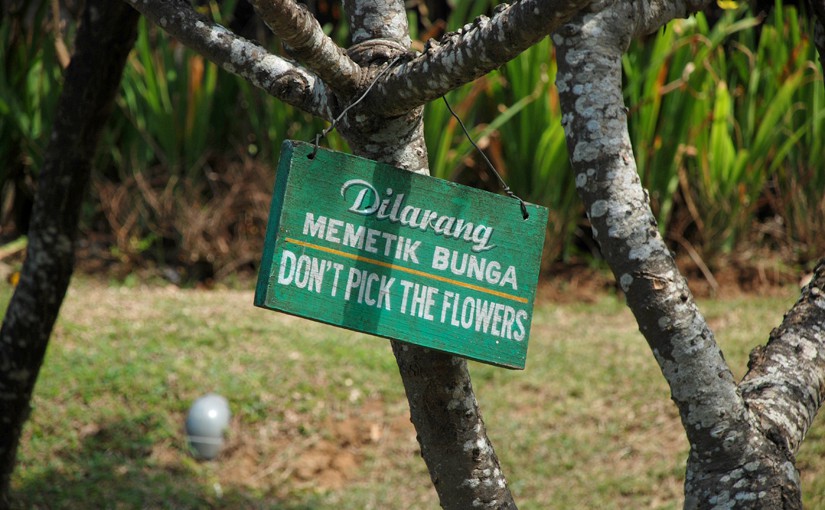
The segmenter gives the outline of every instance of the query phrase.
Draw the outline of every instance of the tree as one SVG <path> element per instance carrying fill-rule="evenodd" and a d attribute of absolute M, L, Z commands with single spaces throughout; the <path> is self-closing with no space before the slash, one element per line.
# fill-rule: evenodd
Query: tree
<path fill-rule="evenodd" d="M 437 42 L 430 41 L 422 54 L 411 53 L 404 2 L 400 0 L 353 0 L 343 2 L 353 44 L 345 51 L 328 38 L 308 11 L 291 0 L 252 0 L 258 13 L 301 65 L 287 61 L 201 16 L 184 0 L 128 0 L 135 8 L 174 37 L 277 98 L 329 121 L 336 117 L 373 82 L 377 83 L 365 99 L 343 117 L 338 129 L 356 154 L 420 173 L 427 173 L 427 152 L 422 133 L 422 106 L 452 89 L 486 74 L 551 33 L 556 47 L 559 70 L 557 84 L 564 112 L 563 121 L 579 192 L 585 204 L 598 242 L 671 388 L 691 446 L 685 488 L 685 508 L 800 508 L 801 495 L 793 457 L 825 394 L 825 260 L 819 264 L 813 279 L 765 347 L 754 351 L 746 378 L 737 385 L 658 231 L 636 171 L 621 90 L 621 56 L 633 38 L 649 34 L 676 17 L 684 17 L 705 7 L 710 0 L 649 0 L 524 0 L 497 8 L 492 18 L 481 17 Z M 487 435 L 464 359 L 392 342 L 423 456 L 443 508 L 512 508 L 516 506 Z M 7 334 L 4 323 L 0 362 L 7 366 L 6 348 L 24 337 Z M 820 16 L 815 39 L 822 56 L 825 36 Z M 26 371 L 41 364 L 43 353 L 30 359 Z M 49 249 L 35 244 L 28 254 L 32 258 Z M 37 273 L 37 267 L 25 267 L 24 278 Z M 7 394 L 6 379 L 0 379 L 0 389 Z M 42 184 L 49 191 L 60 184 Z M 30 393 L 14 397 L 28 400 Z"/>
<path fill-rule="evenodd" d="M 74 268 L 74 248 L 81 206 L 91 174 L 91 164 L 102 128 L 113 106 L 123 68 L 136 36 L 138 13 L 126 4 L 101 0 L 89 0 L 83 13 L 75 44 L 76 50 L 66 71 L 65 84 L 59 100 L 55 121 L 41 172 L 33 210 L 26 258 L 19 283 L 6 312 L 0 332 L 0 500 L 0 509 L 9 507 L 9 485 L 19 439 L 30 408 L 30 400 L 52 329 Z"/>
<path fill-rule="evenodd" d="M 767 346 L 753 351 L 745 380 L 737 384 L 657 229 L 645 190 L 640 186 L 627 130 L 626 114 L 621 101 L 621 55 L 632 37 L 645 34 L 662 25 L 666 10 L 635 12 L 633 4 L 618 2 L 593 14 L 581 14 L 552 37 L 558 50 L 559 76 L 557 83 L 565 117 L 565 129 L 576 183 L 593 226 L 594 236 L 613 271 L 671 389 L 691 446 L 685 482 L 686 508 L 736 507 L 749 508 L 801 508 L 799 481 L 793 458 L 825 395 L 825 332 L 822 328 L 825 312 L 822 286 L 825 282 L 825 261 L 820 262 L 814 278 L 778 329 L 774 330 Z"/>

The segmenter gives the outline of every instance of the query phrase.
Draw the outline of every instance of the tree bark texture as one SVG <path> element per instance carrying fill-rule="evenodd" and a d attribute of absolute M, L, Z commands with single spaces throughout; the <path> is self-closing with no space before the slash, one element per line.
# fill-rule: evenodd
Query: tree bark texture
<path fill-rule="evenodd" d="M 392 345 L 410 407 L 411 420 L 415 427 L 421 450 L 442 507 L 448 509 L 487 508 L 516 509 L 515 503 L 487 434 L 473 390 L 466 360 L 443 353 L 393 341 Z M 415 108 L 399 118 L 371 114 L 367 111 L 356 110 L 348 115 L 339 129 L 356 154 L 419 173 L 428 174 L 427 152 L 423 136 L 423 108 Z M 356 0 L 346 2 L 345 7 L 357 45 L 351 53 L 364 66 L 376 63 L 379 57 L 388 60 L 405 50 L 410 44 L 403 0 L 384 2 Z"/>
<path fill-rule="evenodd" d="M 559 67 L 557 80 L 567 141 L 578 192 L 583 199 L 594 234 L 671 389 L 671 396 L 678 408 L 691 447 L 685 482 L 685 508 L 801 508 L 801 493 L 793 456 L 822 401 L 825 377 L 823 358 L 822 270 L 784 322 L 765 349 L 754 351 L 750 372 L 741 386 L 737 385 L 709 329 L 658 230 L 647 196 L 638 176 L 627 129 L 627 112 L 623 103 L 621 84 L 621 57 L 631 39 L 666 21 L 660 16 L 685 15 L 686 11 L 645 7 L 643 2 L 594 3 L 592 12 L 582 13 L 553 35 Z"/>
<path fill-rule="evenodd" d="M 188 0 L 125 0 L 147 18 L 183 43 L 230 72 L 240 75 L 269 94 L 289 104 L 327 120 L 332 120 L 331 112 L 327 102 L 331 95 L 325 83 L 314 74 L 276 55 L 270 53 L 262 47 L 237 35 L 220 25 L 197 13 Z"/>
<path fill-rule="evenodd" d="M 29 243 L 20 281 L 9 304 L 0 332 L 0 464 L 0 509 L 10 506 L 10 478 L 22 429 L 30 411 L 30 400 L 53 326 L 70 280 L 74 264 L 74 247 L 81 204 L 89 181 L 91 164 L 102 128 L 112 108 L 126 59 L 135 39 L 138 13 L 124 3 L 105 0 L 88 0 L 83 13 L 75 44 L 76 48 L 68 68 L 38 185 L 29 233 Z"/>
<path fill-rule="evenodd" d="M 801 297 L 785 316 L 782 324 L 771 332 L 767 345 L 751 351 L 748 372 L 739 385 L 740 392 L 749 409 L 758 421 L 759 428 L 783 452 L 790 458 L 797 452 L 825 397 L 825 259 L 822 259 L 815 270 L 813 279 L 802 291 Z"/>
<path fill-rule="evenodd" d="M 350 94 L 355 91 L 362 75 L 361 68 L 347 56 L 345 51 L 337 46 L 323 31 L 319 23 L 306 7 L 291 0 L 251 0 L 257 12 L 266 25 L 288 46 L 290 54 L 337 92 L 341 94 Z"/>
<path fill-rule="evenodd" d="M 428 42 L 424 52 L 398 68 L 377 86 L 376 92 L 368 99 L 368 103 L 386 115 L 400 114 L 427 103 L 466 83 L 484 75 L 514 58 L 557 28 L 575 13 L 589 4 L 591 0 L 522 0 L 512 5 L 500 4 L 492 18 L 480 16 L 457 31 L 446 35 L 438 42 L 432 40 Z"/>

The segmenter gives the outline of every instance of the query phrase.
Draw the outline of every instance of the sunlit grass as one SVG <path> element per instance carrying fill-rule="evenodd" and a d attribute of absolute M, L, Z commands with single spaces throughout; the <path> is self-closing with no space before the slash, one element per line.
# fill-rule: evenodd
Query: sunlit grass
<path fill-rule="evenodd" d="M 380 508 L 437 509 L 437 500 L 418 450 L 398 372 L 387 341 L 254 308 L 250 290 L 195 291 L 164 287 L 112 287 L 81 280 L 70 289 L 41 374 L 13 482 L 18 508 L 265 508 L 269 509 Z M 474 385 L 490 435 L 521 509 L 572 508 L 680 508 L 687 444 L 667 387 L 629 312 L 619 298 L 605 295 L 592 304 L 541 302 L 536 309 L 526 371 L 511 371 L 472 363 Z M 753 297 L 701 303 L 737 377 L 744 373 L 749 349 L 765 341 L 795 297 L 791 291 L 781 297 Z M 226 451 L 216 462 L 198 463 L 187 456 L 182 429 L 184 415 L 194 397 L 213 390 L 229 398 L 234 416 Z M 820 418 L 799 455 L 807 508 L 822 507 L 825 472 L 825 428 Z M 10 290 L 0 288 L 0 306 L 5 306 Z"/>

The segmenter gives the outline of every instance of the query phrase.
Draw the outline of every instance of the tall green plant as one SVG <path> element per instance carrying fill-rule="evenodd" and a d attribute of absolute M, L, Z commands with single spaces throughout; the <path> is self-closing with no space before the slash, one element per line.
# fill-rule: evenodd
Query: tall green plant
<path fill-rule="evenodd" d="M 781 219 L 786 241 L 792 249 L 796 262 L 811 263 L 825 252 L 825 144 L 825 92 L 822 71 L 816 61 L 814 48 L 806 34 L 810 33 L 810 27 L 801 26 L 795 9 L 789 9 L 784 12 L 778 12 L 771 25 L 763 30 L 759 43 L 758 58 L 772 63 L 761 71 L 769 73 L 764 80 L 780 82 L 786 110 L 781 113 L 781 122 L 773 125 L 786 142 L 776 149 L 777 157 L 783 164 L 771 164 L 766 198 Z"/>
<path fill-rule="evenodd" d="M 548 242 L 549 254 L 553 260 L 558 257 L 567 258 L 574 252 L 574 235 L 583 213 L 575 188 L 575 181 L 570 168 L 557 93 L 554 86 L 557 67 L 549 39 L 545 39 L 508 64 L 502 70 L 507 84 L 496 87 L 495 92 L 497 100 L 504 104 L 512 104 L 518 98 L 527 101 L 523 108 L 514 114 L 513 119 L 501 127 L 501 142 L 506 166 L 505 170 L 508 181 L 513 190 L 529 200 L 546 206 L 551 210 Z"/>
<path fill-rule="evenodd" d="M 55 51 L 54 34 L 49 30 L 47 2 L 40 3 L 32 18 L 27 19 L 22 12 L 17 14 L 7 13 L 0 20 L 0 204 L 6 203 L 6 194 L 33 194 L 32 186 L 41 165 L 62 81 L 62 74 Z"/>
<path fill-rule="evenodd" d="M 711 28 L 703 15 L 674 24 L 673 28 L 658 34 L 646 48 L 633 48 L 625 58 L 626 96 L 631 108 L 629 120 L 641 176 L 658 206 L 658 216 L 662 227 L 673 225 L 672 210 L 675 191 L 680 188 L 686 206 L 680 213 L 691 215 L 700 236 L 701 250 L 707 257 L 730 251 L 748 237 L 767 184 L 781 170 L 793 165 L 800 152 L 822 160 L 821 142 L 809 138 L 818 130 L 817 98 L 804 88 L 811 79 L 813 54 L 799 26 L 796 10 L 783 11 L 780 6 L 764 24 L 742 11 L 725 13 Z M 800 149 L 806 139 L 817 154 Z"/>
<path fill-rule="evenodd" d="M 239 174 L 236 167 L 243 162 L 248 181 L 263 182 L 274 174 L 282 141 L 287 138 L 310 140 L 324 128 L 324 124 L 252 87 L 243 79 L 221 71 L 212 63 L 167 37 L 142 20 L 136 44 L 124 74 L 117 111 L 104 137 L 108 150 L 101 155 L 95 189 L 100 196 L 100 207 L 116 242 L 111 254 L 119 259 L 130 261 L 147 258 L 174 263 L 195 257 L 190 246 L 196 240 L 201 253 L 210 251 L 205 245 L 211 240 L 218 244 L 214 253 L 224 252 L 236 231 L 260 220 L 258 211 L 248 211 L 248 193 L 239 191 L 249 183 L 232 182 Z M 227 24 L 234 9 L 234 1 L 212 2 L 204 5 L 216 21 Z M 344 148 L 338 134 L 333 134 L 323 143 L 334 148 Z M 239 214 L 244 220 L 220 217 L 227 214 Z M 195 215 L 197 220 L 185 221 Z"/>
<path fill-rule="evenodd" d="M 118 142 L 121 147 L 129 146 L 135 171 L 159 163 L 173 174 L 189 177 L 197 171 L 203 157 L 209 152 L 210 142 L 226 138 L 227 124 L 214 117 L 213 112 L 224 112 L 228 109 L 222 105 L 231 104 L 237 91 L 231 80 L 222 79 L 218 88 L 219 72 L 215 65 L 166 38 L 157 37 L 157 32 L 141 19 L 136 46 L 123 79 L 121 95 L 118 103 L 133 132 L 123 131 L 124 138 Z M 216 103 L 222 107 L 215 109 Z"/>
<path fill-rule="evenodd" d="M 124 76 L 119 106 L 123 115 L 113 132 L 118 137 L 111 140 L 118 153 L 113 155 L 118 164 L 132 167 L 132 172 L 140 172 L 150 166 L 161 165 L 172 175 L 181 176 L 196 182 L 203 179 L 204 162 L 218 150 L 226 157 L 277 157 L 282 141 L 288 137 L 309 140 L 325 126 L 311 117 L 267 96 L 238 77 L 220 71 L 216 65 L 159 33 L 142 20 L 136 47 Z M 225 21 L 234 9 L 235 2 L 221 2 L 220 7 L 213 0 L 208 6 L 217 22 Z M 332 135 L 329 142 L 335 148 L 343 145 L 339 137 Z"/>

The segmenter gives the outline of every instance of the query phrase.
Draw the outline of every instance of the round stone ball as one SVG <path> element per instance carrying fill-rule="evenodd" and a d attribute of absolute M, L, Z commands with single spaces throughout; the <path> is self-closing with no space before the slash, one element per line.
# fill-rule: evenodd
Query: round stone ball
<path fill-rule="evenodd" d="M 224 435 L 229 426 L 231 415 L 227 399 L 220 395 L 213 393 L 209 393 L 199 398 L 193 403 L 188 412 L 185 424 L 187 439 L 195 457 L 202 459 L 209 460 L 216 457 L 224 445 Z"/>

